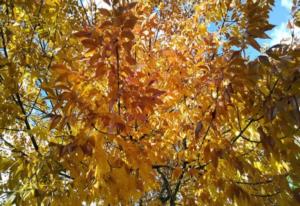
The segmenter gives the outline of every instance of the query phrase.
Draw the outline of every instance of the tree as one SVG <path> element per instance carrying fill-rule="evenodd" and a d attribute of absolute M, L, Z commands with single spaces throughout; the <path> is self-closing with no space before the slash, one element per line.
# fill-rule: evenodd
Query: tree
<path fill-rule="evenodd" d="M 0 161 L 2 202 L 8 205 L 78 205 L 94 203 L 100 205 L 298 205 L 300 201 L 300 144 L 299 140 L 300 114 L 300 47 L 298 39 L 294 34 L 290 44 L 280 44 L 267 48 L 261 48 L 257 38 L 269 38 L 266 32 L 274 27 L 267 20 L 275 0 L 253 0 L 169 1 L 143 0 L 136 2 L 121 0 L 106 0 L 99 6 L 96 1 L 58 0 L 5 0 L 0 2 L 0 48 L 0 119 L 1 157 Z M 299 24 L 298 1 L 294 1 L 293 14 L 295 23 L 289 23 L 292 30 Z M 248 47 L 252 47 L 261 53 L 256 59 L 250 60 L 245 51 Z"/>

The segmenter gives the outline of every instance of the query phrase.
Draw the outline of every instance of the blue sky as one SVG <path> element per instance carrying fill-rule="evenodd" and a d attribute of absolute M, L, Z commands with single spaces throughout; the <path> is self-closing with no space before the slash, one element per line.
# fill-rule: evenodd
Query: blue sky
<path fill-rule="evenodd" d="M 272 38 L 270 39 L 265 40 L 261 39 L 258 39 L 258 42 L 262 45 L 260 46 L 265 47 L 267 48 L 271 46 L 279 43 L 283 40 L 289 41 L 287 40 L 290 38 L 291 34 L 287 26 L 288 23 L 291 18 L 290 12 L 293 4 L 292 1 L 294 0 L 275 0 L 275 5 L 272 10 L 270 14 L 270 18 L 269 19 L 271 24 L 275 25 L 275 26 L 272 30 L 267 32 L 267 34 Z M 250 59 L 253 59 L 259 55 L 260 54 L 256 50 L 251 47 L 250 46 L 247 50 L 247 54 L 249 55 Z M 100 8 L 101 7 L 107 8 L 108 6 L 101 0 L 96 0 L 96 2 Z M 300 37 L 300 28 L 296 28 L 298 29 L 295 29 L 295 34 Z M 85 4 L 88 1 L 84 0 Z"/>
<path fill-rule="evenodd" d="M 292 0 L 275 0 L 275 5 L 271 13 L 270 14 L 270 23 L 276 26 L 273 30 L 267 32 L 271 39 L 265 40 L 258 40 L 259 43 L 263 46 L 269 47 L 273 45 L 277 44 L 283 41 L 283 40 L 288 41 L 291 35 L 289 30 L 287 27 L 287 25 L 291 17 L 290 13 L 292 5 Z M 252 48 L 248 48 L 247 52 L 251 59 L 255 58 L 259 53 L 255 50 Z M 300 34 L 300 30 L 296 28 L 295 32 L 297 34 L 295 35 Z"/>
<path fill-rule="evenodd" d="M 273 24 L 278 25 L 282 23 L 286 23 L 289 20 L 290 16 L 290 10 L 292 6 L 292 0 L 276 0 L 275 2 L 275 6 L 272 11 L 270 17 L 270 22 Z"/>

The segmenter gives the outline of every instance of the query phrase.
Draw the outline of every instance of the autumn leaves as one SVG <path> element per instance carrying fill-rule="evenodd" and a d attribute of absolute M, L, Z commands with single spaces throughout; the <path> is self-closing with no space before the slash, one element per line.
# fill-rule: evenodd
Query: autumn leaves
<path fill-rule="evenodd" d="M 251 1 L 228 0 L 224 1 L 137 1 L 104 1 L 106 8 L 98 8 L 94 0 L 86 4 L 71 0 L 67 1 L 55 1 L 35 6 L 14 2 L 14 10 L 6 4 L 1 4 L 9 14 L 10 21 L 21 21 L 21 16 L 28 16 L 23 20 L 30 26 L 33 18 L 26 10 L 42 8 L 38 31 L 32 30 L 34 41 L 28 44 L 35 58 L 24 57 L 23 46 L 26 42 L 26 31 L 13 29 L 11 34 L 3 32 L 6 42 L 0 46 L 11 48 L 7 50 L 13 61 L 2 55 L 0 73 L 5 80 L 1 82 L 0 90 L 2 94 L 0 108 L 6 114 L 0 114 L 1 131 L 9 134 L 1 145 L 9 155 L 1 160 L 0 170 L 10 175 L 8 183 L 1 185 L 2 189 L 15 195 L 8 201 L 23 204 L 56 204 L 75 205 L 83 202 L 116 205 L 167 205 L 271 205 L 298 204 L 297 200 L 299 188 L 299 91 L 299 50 L 297 41 L 294 45 L 278 45 L 268 49 L 254 61 L 249 61 L 245 55 L 245 50 L 249 45 L 260 51 L 256 38 L 267 38 L 266 31 L 273 27 L 268 21 L 268 13 L 274 4 L 273 0 Z M 20 75 L 13 85 L 22 85 L 23 79 L 31 83 L 19 90 L 20 96 L 12 100 L 9 79 L 10 74 Z M 33 149 L 32 144 L 24 144 L 26 137 L 30 141 L 31 135 L 35 138 L 40 155 Z M 15 166 L 12 162 L 17 162 L 21 166 Z M 213 24 L 217 29 L 211 30 Z"/>

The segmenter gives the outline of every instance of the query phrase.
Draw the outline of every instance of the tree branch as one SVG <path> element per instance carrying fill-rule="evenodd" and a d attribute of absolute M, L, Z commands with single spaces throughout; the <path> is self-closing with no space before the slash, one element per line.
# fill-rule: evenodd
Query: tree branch
<path fill-rule="evenodd" d="M 14 100 L 20 107 L 22 112 L 25 116 L 25 119 L 24 119 L 26 127 L 29 130 L 31 130 L 30 123 L 29 125 L 28 117 L 25 110 L 19 94 L 18 92 L 15 94 L 17 99 L 16 100 L 12 94 L 12 96 Z M 1 30 L 1 35 L 3 46 L 5 56 L 8 60 L 8 54 L 5 39 L 2 27 Z M 34 136 L 31 134 L 29 134 L 30 138 L 35 150 L 39 153 L 39 148 L 36 141 Z"/>
<path fill-rule="evenodd" d="M 231 140 L 231 144 L 233 144 L 241 137 L 242 137 L 243 134 L 248 128 L 252 123 L 258 121 L 263 118 L 263 115 L 258 118 L 257 119 L 251 118 L 247 125 L 240 131 L 238 135 Z"/>
<path fill-rule="evenodd" d="M 80 3 L 83 9 L 87 19 L 87 21 L 90 27 L 92 25 L 89 19 L 86 8 L 84 6 L 82 0 L 80 0 Z"/>
<path fill-rule="evenodd" d="M 16 93 L 16 103 L 20 106 L 21 110 L 25 117 L 24 120 L 27 130 L 31 130 L 31 127 L 29 122 L 28 117 L 25 110 L 19 94 L 20 93 Z M 39 147 L 36 141 L 34 136 L 31 134 L 29 134 L 30 138 L 35 150 L 39 153 Z"/>
<path fill-rule="evenodd" d="M 163 180 L 163 186 L 160 196 L 160 198 L 162 202 L 166 202 L 171 197 L 172 193 L 169 182 L 165 175 L 160 169 L 161 168 L 156 168 L 157 171 L 161 176 Z M 162 193 L 166 190 L 167 192 L 167 197 L 163 197 L 162 195 L 163 195 Z"/>
<path fill-rule="evenodd" d="M 186 165 L 187 167 L 187 162 L 184 162 L 182 168 L 183 169 L 179 177 L 175 187 L 174 191 L 171 196 L 170 201 L 170 206 L 175 206 L 176 197 L 178 192 L 180 188 L 181 183 L 185 173 Z"/>

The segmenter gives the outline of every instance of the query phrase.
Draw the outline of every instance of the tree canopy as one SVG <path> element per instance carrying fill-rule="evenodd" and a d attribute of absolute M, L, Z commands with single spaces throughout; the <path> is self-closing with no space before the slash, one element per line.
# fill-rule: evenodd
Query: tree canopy
<path fill-rule="evenodd" d="M 88 1 L 78 0 L 1 0 L 0 5 L 0 184 L 1 203 L 8 205 L 171 205 L 300 205 L 300 43 L 293 31 L 300 23 L 299 3 L 295 0 L 291 13 L 293 17 L 289 25 L 293 37 L 290 43 L 273 45 L 269 48 L 263 48 L 256 40 L 269 38 L 266 32 L 274 27 L 268 20 L 275 0 L 188 0 L 141 0 L 137 1 L 121 0 Z M 261 54 L 256 59 L 250 60 L 245 50 L 251 46 Z"/>

